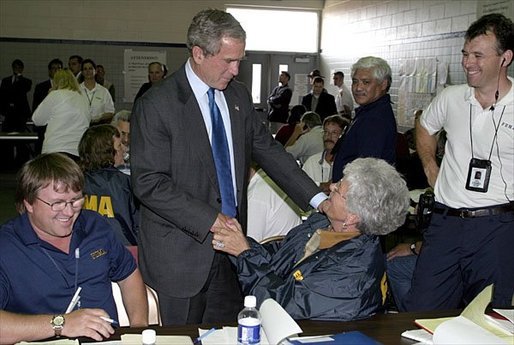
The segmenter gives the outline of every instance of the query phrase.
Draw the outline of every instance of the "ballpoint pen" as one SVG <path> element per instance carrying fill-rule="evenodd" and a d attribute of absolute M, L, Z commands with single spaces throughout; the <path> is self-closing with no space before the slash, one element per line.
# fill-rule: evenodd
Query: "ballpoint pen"
<path fill-rule="evenodd" d="M 194 344 L 198 344 L 204 339 L 215 331 L 216 330 L 214 327 L 204 333 L 200 336 L 194 341 Z"/>
<path fill-rule="evenodd" d="M 100 317 L 101 319 L 112 324 L 118 325 L 118 322 L 117 321 L 107 317 L 101 316 Z"/>

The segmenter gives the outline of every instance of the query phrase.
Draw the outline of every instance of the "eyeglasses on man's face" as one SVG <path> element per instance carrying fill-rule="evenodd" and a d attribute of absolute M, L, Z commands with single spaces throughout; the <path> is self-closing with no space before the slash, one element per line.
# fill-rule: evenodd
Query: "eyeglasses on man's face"
<path fill-rule="evenodd" d="M 72 208 L 73 209 L 78 210 L 76 209 L 81 209 L 84 203 L 85 198 L 83 195 L 69 201 L 58 201 L 51 203 L 48 202 L 38 197 L 35 197 L 39 200 L 47 205 L 51 207 L 52 211 L 59 212 L 59 211 L 63 211 L 67 206 L 69 203 Z"/>

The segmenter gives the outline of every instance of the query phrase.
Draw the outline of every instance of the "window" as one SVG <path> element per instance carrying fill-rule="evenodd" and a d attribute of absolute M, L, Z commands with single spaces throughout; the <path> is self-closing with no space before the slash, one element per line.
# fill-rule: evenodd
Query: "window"
<path fill-rule="evenodd" d="M 246 50 L 259 51 L 294 52 L 303 53 L 314 53 L 318 52 L 319 23 L 319 17 L 317 12 L 313 11 L 302 11 L 257 9 L 239 8 L 229 7 L 226 11 L 230 13 L 239 21 L 246 32 L 247 37 L 246 44 Z"/>

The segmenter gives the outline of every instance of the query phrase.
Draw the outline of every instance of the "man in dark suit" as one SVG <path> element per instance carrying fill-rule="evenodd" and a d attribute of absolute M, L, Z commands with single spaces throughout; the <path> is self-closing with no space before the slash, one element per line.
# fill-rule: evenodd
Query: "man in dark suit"
<path fill-rule="evenodd" d="M 22 61 L 17 59 L 12 62 L 13 75 L 3 78 L 0 87 L 0 114 L 5 116 L 2 128 L 3 132 L 22 132 L 26 130 L 26 122 L 31 114 L 30 108 L 27 98 L 27 93 L 31 90 L 32 81 L 22 76 L 24 65 Z"/>
<path fill-rule="evenodd" d="M 306 107 L 308 111 L 313 111 L 317 113 L 320 117 L 322 121 L 327 117 L 332 115 L 337 114 L 337 110 L 334 96 L 333 96 L 326 92 L 323 92 L 324 88 L 324 82 L 323 78 L 319 77 L 314 77 L 312 85 L 312 92 L 302 98 L 302 104 Z"/>
<path fill-rule="evenodd" d="M 49 62 L 48 67 L 48 73 L 49 79 L 37 84 L 34 90 L 32 110 L 35 111 L 39 105 L 44 99 L 48 94 L 53 85 L 52 80 L 55 73 L 59 70 L 63 68 L 63 63 L 60 59 L 56 58 Z M 38 141 L 36 142 L 35 153 L 37 154 L 41 153 L 42 145 L 46 128 L 46 126 L 35 126 L 35 130 L 38 134 Z"/>
<path fill-rule="evenodd" d="M 269 122 L 273 123 L 274 128 L 273 129 L 275 133 L 278 128 L 276 124 L 279 123 L 280 125 L 286 123 L 289 113 L 289 104 L 291 100 L 292 96 L 292 91 L 288 84 L 290 79 L 290 75 L 287 71 L 282 71 L 279 77 L 279 85 L 274 88 L 267 101 L 269 108 L 268 118 Z"/>
<path fill-rule="evenodd" d="M 179 70 L 149 90 L 136 102 L 131 123 L 131 163 L 133 187 L 136 196 L 141 202 L 141 218 L 139 262 L 146 283 L 158 292 L 161 315 L 164 325 L 174 324 L 220 322 L 234 322 L 242 305 L 242 297 L 237 278 L 226 254 L 213 249 L 211 228 L 220 228 L 231 225 L 236 217 L 241 224 L 246 224 L 248 173 L 251 161 L 258 163 L 277 184 L 302 208 L 322 207 L 325 199 L 315 184 L 301 170 L 291 156 L 273 139 L 268 130 L 261 122 L 253 106 L 251 95 L 243 84 L 232 79 L 238 74 L 240 61 L 244 58 L 246 34 L 238 22 L 228 13 L 218 10 L 203 10 L 195 16 L 189 28 L 187 42 L 190 58 Z M 219 137 L 219 115 L 221 117 L 229 153 L 229 182 L 219 176 L 228 169 L 221 169 L 215 148 Z M 236 209 L 226 208 L 231 200 L 226 196 L 228 183 Z"/>

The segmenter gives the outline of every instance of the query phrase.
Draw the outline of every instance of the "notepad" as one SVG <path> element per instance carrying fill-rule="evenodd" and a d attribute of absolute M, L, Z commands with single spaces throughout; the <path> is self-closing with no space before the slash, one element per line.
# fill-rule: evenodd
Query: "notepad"
<path fill-rule="evenodd" d="M 156 345 L 193 345 L 192 339 L 188 336 L 178 336 L 156 335 Z M 124 345 L 142 345 L 142 338 L 141 334 L 125 334 L 121 336 L 121 343 Z"/>

